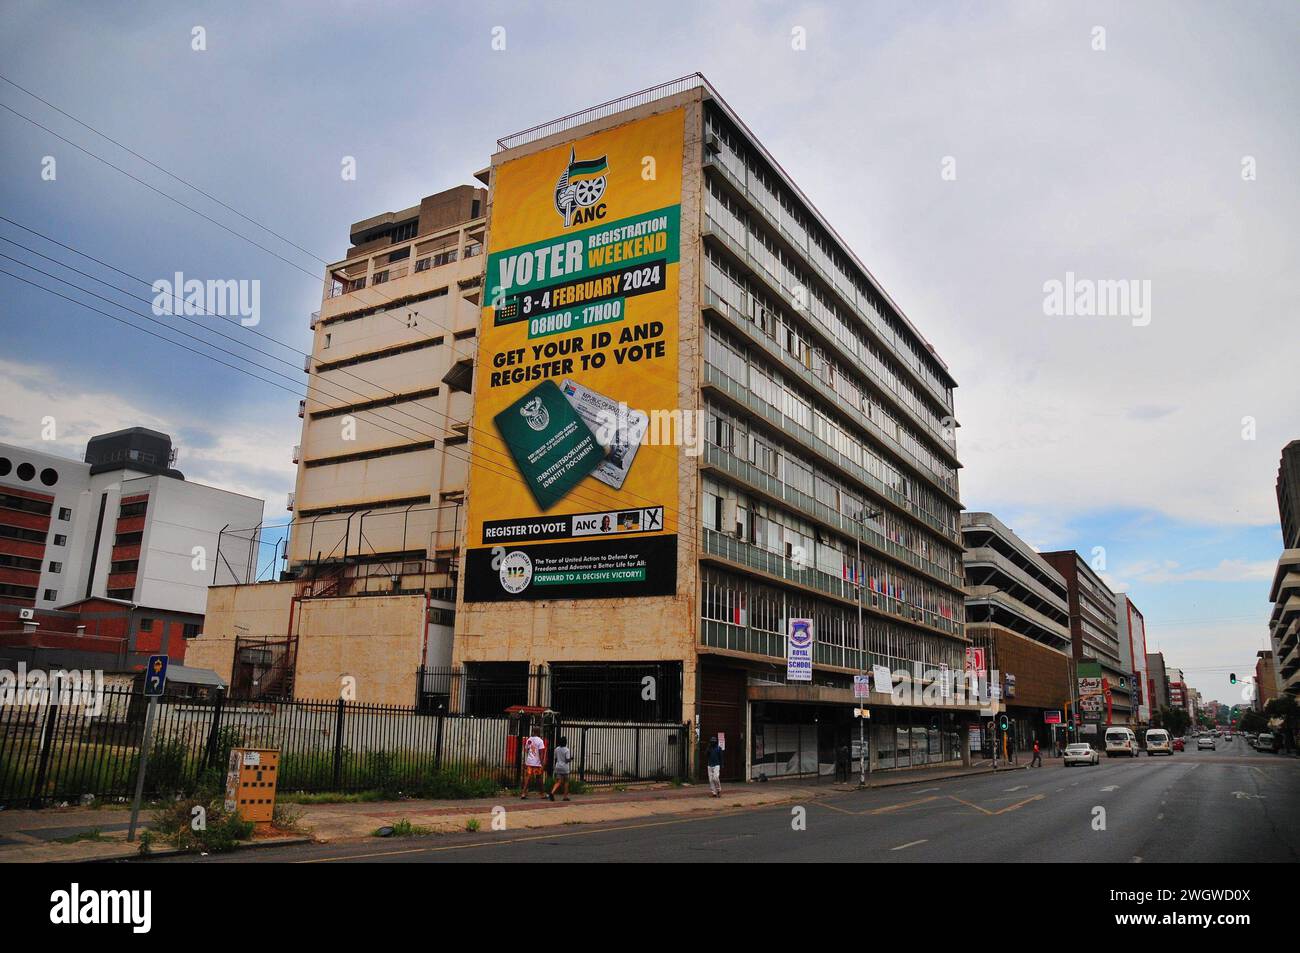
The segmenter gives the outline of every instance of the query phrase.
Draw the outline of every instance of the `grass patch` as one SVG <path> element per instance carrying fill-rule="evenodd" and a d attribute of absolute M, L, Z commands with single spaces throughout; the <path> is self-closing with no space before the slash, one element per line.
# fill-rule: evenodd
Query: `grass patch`
<path fill-rule="evenodd" d="M 249 839 L 254 829 L 252 822 L 242 820 L 237 813 L 226 813 L 218 801 L 207 803 L 193 799 L 181 799 L 159 809 L 154 815 L 152 829 L 155 835 L 179 850 L 194 852 L 219 853 L 233 850 L 240 841 Z"/>
<path fill-rule="evenodd" d="M 400 838 L 429 835 L 433 833 L 432 829 L 423 826 L 413 825 L 408 818 L 403 818 L 387 828 L 381 827 L 372 832 L 372 836 L 379 837 L 391 837 Z"/>

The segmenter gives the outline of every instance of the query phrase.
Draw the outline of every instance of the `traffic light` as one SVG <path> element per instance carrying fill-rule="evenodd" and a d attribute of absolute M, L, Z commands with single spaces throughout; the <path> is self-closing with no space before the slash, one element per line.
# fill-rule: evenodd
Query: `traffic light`
<path fill-rule="evenodd" d="M 1230 684 L 1235 685 L 1237 684 L 1237 677 L 1235 673 L 1230 673 Z"/>
<path fill-rule="evenodd" d="M 998 730 L 1004 733 L 1008 732 L 1009 728 L 1009 720 L 1007 714 L 1001 714 L 998 718 Z"/>

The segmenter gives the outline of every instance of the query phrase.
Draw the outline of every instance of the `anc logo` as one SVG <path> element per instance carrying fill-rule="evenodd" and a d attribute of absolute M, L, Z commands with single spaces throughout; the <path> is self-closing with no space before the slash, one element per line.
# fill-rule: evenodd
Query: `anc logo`
<path fill-rule="evenodd" d="M 577 161 L 575 149 L 571 147 L 570 160 L 556 183 L 554 201 L 557 212 L 563 217 L 566 228 L 575 223 L 583 223 L 605 218 L 606 207 L 601 201 L 606 189 L 607 156 L 589 160 Z"/>

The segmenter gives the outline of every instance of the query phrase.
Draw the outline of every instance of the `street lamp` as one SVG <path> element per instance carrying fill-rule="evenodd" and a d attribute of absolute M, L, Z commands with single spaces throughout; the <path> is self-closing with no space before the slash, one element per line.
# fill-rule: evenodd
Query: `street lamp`
<path fill-rule="evenodd" d="M 862 595 L 861 538 L 866 519 L 877 519 L 881 514 L 880 510 L 863 507 L 857 512 L 856 521 L 858 527 L 855 533 L 855 578 L 857 589 L 858 641 L 860 674 L 866 678 L 866 661 Z M 869 757 L 866 745 L 865 732 L 865 723 L 866 699 L 861 699 L 861 710 L 859 714 L 860 788 L 866 788 L 869 769 Z"/>

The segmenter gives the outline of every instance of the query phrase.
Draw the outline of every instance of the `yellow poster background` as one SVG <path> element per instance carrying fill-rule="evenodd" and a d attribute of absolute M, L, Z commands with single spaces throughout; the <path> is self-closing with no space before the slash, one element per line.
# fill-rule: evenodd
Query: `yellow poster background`
<path fill-rule="evenodd" d="M 532 345 L 578 338 L 588 341 L 594 329 L 609 332 L 614 339 L 602 368 L 575 367 L 572 378 L 582 385 L 646 413 L 678 407 L 678 248 L 673 247 L 663 290 L 625 298 L 623 319 L 591 328 L 529 339 L 527 320 L 495 327 L 494 292 L 500 277 L 491 273 L 494 255 L 550 239 L 561 241 L 646 212 L 681 206 L 684 113 L 681 109 L 644 118 L 505 163 L 495 170 L 488 240 L 488 255 L 475 382 L 467 546 L 482 547 L 484 521 L 664 506 L 664 534 L 677 532 L 679 447 L 650 444 L 653 433 L 646 436 L 620 490 L 587 476 L 563 499 L 542 515 L 496 428 L 494 417 L 536 385 L 538 380 L 491 386 L 495 354 L 524 347 L 531 363 Z M 571 152 L 580 161 L 607 156 L 604 217 L 599 221 L 566 225 L 555 204 L 555 184 L 570 162 Z M 663 323 L 664 356 L 622 366 L 611 355 L 622 331 L 654 321 Z M 681 242 L 676 227 L 670 241 Z"/>

